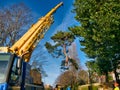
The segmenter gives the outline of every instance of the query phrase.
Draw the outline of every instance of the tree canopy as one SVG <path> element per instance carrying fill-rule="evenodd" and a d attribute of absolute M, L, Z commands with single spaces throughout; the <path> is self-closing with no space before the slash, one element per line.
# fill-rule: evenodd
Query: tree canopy
<path fill-rule="evenodd" d="M 118 64 L 117 65 L 115 64 L 114 63 L 119 62 L 120 58 L 120 46 L 119 48 L 120 40 L 120 4 L 119 6 L 120 1 L 118 0 L 75 0 L 74 5 L 74 10 L 73 10 L 76 14 L 75 19 L 82 25 L 78 26 L 75 26 L 70 28 L 70 29 L 75 35 L 80 37 L 80 41 L 81 45 L 85 46 L 85 48 L 80 49 L 83 50 L 90 58 L 94 58 L 100 62 L 104 62 L 105 66 L 106 65 L 107 71 L 107 72 L 111 70 L 109 65 L 107 65 L 111 63 L 111 61 L 113 62 L 114 66 L 114 68 L 117 68 Z M 104 61 L 108 60 L 108 62 L 107 63 Z M 114 62 L 113 61 L 114 59 Z"/>
<path fill-rule="evenodd" d="M 51 53 L 51 55 L 57 58 L 58 58 L 62 57 L 60 58 L 64 60 L 61 61 L 61 69 L 65 70 L 68 69 L 69 65 L 67 64 L 72 63 L 72 65 L 76 68 L 74 69 L 79 69 L 79 63 L 78 65 L 76 58 L 78 57 L 74 58 L 70 58 L 70 52 L 69 48 L 70 46 L 73 42 L 75 38 L 73 34 L 70 32 L 66 32 L 60 31 L 58 32 L 53 36 L 50 38 L 54 41 L 54 45 L 50 44 L 52 43 L 46 42 L 46 44 L 45 45 L 49 53 Z"/>

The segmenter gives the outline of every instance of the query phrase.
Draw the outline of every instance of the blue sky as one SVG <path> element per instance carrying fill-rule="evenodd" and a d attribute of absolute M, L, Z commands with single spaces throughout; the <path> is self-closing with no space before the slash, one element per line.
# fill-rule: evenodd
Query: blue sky
<path fill-rule="evenodd" d="M 56 33 L 56 32 L 60 30 L 64 31 L 67 30 L 68 27 L 76 25 L 80 25 L 79 24 L 74 18 L 75 14 L 73 13 L 71 13 L 71 11 L 73 8 L 73 4 L 74 0 L 0 0 L 0 7 L 6 6 L 11 4 L 23 2 L 28 7 L 32 10 L 32 14 L 33 12 L 35 16 L 34 20 L 35 22 L 42 16 L 43 16 L 50 10 L 55 6 L 62 1 L 64 4 L 63 6 L 58 9 L 54 15 L 54 21 L 55 21 L 50 28 L 46 34 L 43 40 L 40 41 L 40 44 L 43 45 L 44 45 L 46 41 L 47 41 L 51 42 L 50 37 Z M 53 58 L 52 57 L 52 56 L 47 53 L 47 50 L 46 53 L 49 58 L 47 59 L 47 63 L 44 67 L 45 70 L 48 75 L 49 76 L 43 79 L 44 83 L 50 84 L 52 85 L 57 77 L 58 77 L 61 72 L 60 71 L 60 64 L 61 60 Z M 88 58 L 86 58 L 84 53 L 80 51 L 80 46 L 79 41 L 78 39 L 74 41 L 76 42 L 78 48 L 77 51 L 78 49 L 78 53 L 80 60 L 81 64 L 84 68 L 84 64 L 87 59 Z M 45 48 L 44 48 L 41 50 L 45 50 Z"/>

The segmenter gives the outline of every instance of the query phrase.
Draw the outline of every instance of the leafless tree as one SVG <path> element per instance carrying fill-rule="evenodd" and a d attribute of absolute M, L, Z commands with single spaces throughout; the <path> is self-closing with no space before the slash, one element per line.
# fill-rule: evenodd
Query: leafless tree
<path fill-rule="evenodd" d="M 84 70 L 80 70 L 78 73 L 78 82 L 80 85 L 88 83 L 89 78 L 88 73 L 88 72 Z"/>
<path fill-rule="evenodd" d="M 0 46 L 12 46 L 15 42 L 16 41 L 28 30 L 30 26 L 33 22 L 33 14 L 29 8 L 24 4 L 22 3 L 17 3 L 19 4 L 15 4 L 8 6 L 6 6 L 2 8 L 0 8 Z M 43 58 L 45 59 L 46 56 L 44 56 L 44 52 L 41 51 L 43 50 L 37 50 L 39 51 L 34 53 L 36 54 L 32 55 L 33 59 L 32 57 L 31 60 L 32 62 L 33 60 L 32 67 L 36 66 L 34 67 L 39 68 L 42 73 L 47 76 L 47 75 L 44 70 L 43 67 L 42 68 L 44 61 L 43 63 L 40 59 Z M 40 44 L 37 48 L 37 49 L 41 48 Z M 38 61 L 38 56 L 40 56 L 40 57 Z"/>
<path fill-rule="evenodd" d="M 38 45 L 35 49 L 33 53 L 31 59 L 31 63 L 30 61 L 31 65 L 31 69 L 37 69 L 39 73 L 40 72 L 42 76 L 43 78 L 44 76 L 44 78 L 48 76 L 43 67 L 47 64 L 47 60 L 48 58 L 46 54 L 45 55 L 46 52 L 44 50 L 44 46 Z"/>
<path fill-rule="evenodd" d="M 55 84 L 57 84 L 65 87 L 68 86 L 73 86 L 76 82 L 77 78 L 75 74 L 76 73 L 74 73 L 71 71 L 66 71 L 62 73 L 56 80 Z"/>
<path fill-rule="evenodd" d="M 30 25 L 33 19 L 32 19 L 33 17 L 30 9 L 23 4 L 24 3 L 18 3 L 20 4 L 9 5 L 11 6 L 6 6 L 2 8 L 0 8 L 0 46 L 10 46 L 14 44 L 16 40 L 22 36 L 25 31 L 27 31 L 28 25 Z"/>
<path fill-rule="evenodd" d="M 71 62 L 70 65 L 70 69 L 71 67 L 72 71 L 77 71 L 75 70 L 81 69 L 80 64 L 80 59 L 79 59 L 76 47 L 76 44 L 73 42 L 69 48 L 69 57 Z"/>

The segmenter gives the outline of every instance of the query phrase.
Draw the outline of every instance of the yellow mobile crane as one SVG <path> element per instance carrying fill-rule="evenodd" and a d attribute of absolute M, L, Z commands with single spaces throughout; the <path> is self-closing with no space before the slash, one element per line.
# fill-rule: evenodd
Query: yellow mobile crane
<path fill-rule="evenodd" d="M 32 25 L 32 26 L 18 41 L 11 47 L 0 47 L 0 90 L 27 90 L 26 87 L 25 83 L 26 71 L 27 62 L 29 62 L 30 58 L 31 55 L 34 49 L 38 43 L 44 36 L 45 33 L 53 22 L 53 18 L 52 16 L 55 11 L 64 3 L 62 2 L 61 2 L 50 11 L 43 17 L 38 20 L 36 24 Z M 38 88 L 37 88 L 38 86 L 31 85 L 28 90 L 38 90 Z M 39 87 L 39 90 L 43 90 L 44 89 L 40 89 Z"/>

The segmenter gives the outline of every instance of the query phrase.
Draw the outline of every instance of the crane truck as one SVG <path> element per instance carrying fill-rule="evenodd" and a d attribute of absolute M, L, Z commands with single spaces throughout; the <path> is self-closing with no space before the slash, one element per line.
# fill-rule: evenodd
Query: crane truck
<path fill-rule="evenodd" d="M 53 22 L 53 14 L 61 5 L 62 7 L 63 2 L 61 2 L 58 4 L 48 12 L 45 16 L 41 18 L 33 25 L 30 28 L 23 36 L 10 47 L 0 47 L 0 90 L 42 90 L 44 89 L 40 89 L 39 85 L 35 85 L 31 83 L 29 85 L 25 83 L 26 71 L 27 65 L 30 60 L 31 55 L 33 51 L 39 42 L 44 36 L 44 35 L 49 28 Z M 29 89 L 26 88 L 29 86 Z"/>

